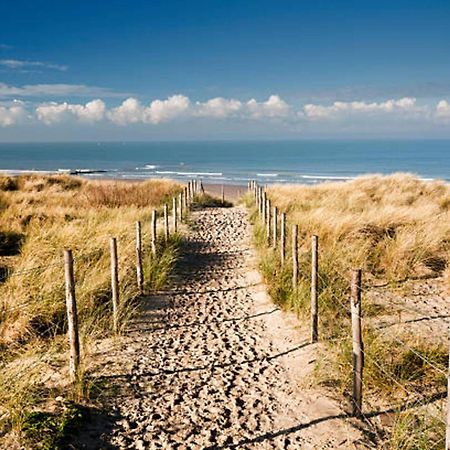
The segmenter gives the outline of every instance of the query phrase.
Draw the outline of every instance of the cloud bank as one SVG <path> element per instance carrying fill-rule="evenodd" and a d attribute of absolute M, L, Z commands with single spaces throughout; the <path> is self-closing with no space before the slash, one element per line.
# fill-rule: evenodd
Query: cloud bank
<path fill-rule="evenodd" d="M 176 94 L 164 99 L 156 99 L 147 104 L 134 97 L 129 97 L 116 106 L 107 107 L 104 100 L 97 98 L 86 103 L 48 102 L 29 104 L 19 101 L 0 104 L 0 127 L 9 127 L 19 124 L 34 123 L 52 126 L 64 123 L 95 124 L 101 122 L 110 123 L 123 127 L 134 124 L 157 126 L 164 123 L 208 120 L 215 121 L 254 121 L 281 124 L 299 125 L 323 123 L 350 123 L 378 121 L 423 121 L 446 124 L 450 121 L 450 102 L 443 99 L 434 104 L 419 105 L 415 98 L 407 97 L 376 102 L 357 101 L 343 102 L 338 101 L 328 105 L 310 103 L 302 105 L 289 104 L 279 96 L 274 94 L 262 101 L 254 99 L 244 100 L 217 97 L 202 101 L 193 101 L 183 94 Z M 72 85 L 37 85 L 14 88 L 0 84 L 0 93 L 17 89 L 41 94 L 48 90 L 54 92 L 83 92 L 83 84 L 76 88 Z"/>
<path fill-rule="evenodd" d="M 82 84 L 66 84 L 62 83 L 50 84 L 38 84 L 18 86 L 13 86 L 0 82 L 0 98 L 8 98 L 17 97 L 21 98 L 38 97 L 86 97 L 101 96 L 109 98 L 117 97 L 122 98 L 129 95 L 129 93 L 125 93 L 115 92 L 109 89 L 95 86 L 89 86 Z"/>
<path fill-rule="evenodd" d="M 48 69 L 60 71 L 66 71 L 68 68 L 68 66 L 59 64 L 50 63 L 39 61 L 33 61 L 10 59 L 0 59 L 0 65 L 9 69 L 16 70 L 44 69 Z"/>

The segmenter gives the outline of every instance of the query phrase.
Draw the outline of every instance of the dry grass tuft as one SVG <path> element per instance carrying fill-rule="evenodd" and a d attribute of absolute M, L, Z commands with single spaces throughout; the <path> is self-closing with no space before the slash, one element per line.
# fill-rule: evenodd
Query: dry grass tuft
<path fill-rule="evenodd" d="M 114 208 L 126 206 L 143 207 L 147 207 L 150 199 L 152 203 L 159 205 L 178 192 L 179 188 L 170 181 L 166 180 L 157 180 L 138 183 L 130 183 L 113 181 L 111 182 L 96 182 L 89 183 L 81 193 L 82 199 L 89 205 L 96 207 L 104 207 Z"/>
<path fill-rule="evenodd" d="M 385 277 L 392 281 L 396 281 L 411 277 L 423 277 L 441 275 L 446 266 L 450 253 L 450 187 L 442 181 L 425 182 L 407 174 L 397 174 L 389 176 L 365 176 L 347 183 L 327 183 L 315 186 L 273 186 L 268 191 L 269 196 L 278 207 L 287 212 L 291 222 L 299 224 L 299 232 L 306 238 L 314 234 L 320 235 L 321 249 L 332 249 L 335 261 L 343 268 L 358 266 L 378 277 Z"/>

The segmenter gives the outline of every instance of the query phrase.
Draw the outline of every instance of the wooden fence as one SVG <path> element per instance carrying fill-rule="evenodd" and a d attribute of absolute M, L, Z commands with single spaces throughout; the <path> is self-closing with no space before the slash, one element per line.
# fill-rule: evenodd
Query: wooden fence
<path fill-rule="evenodd" d="M 80 355 L 80 348 L 78 330 L 78 321 L 76 295 L 76 284 L 74 276 L 74 257 L 71 249 L 64 249 L 65 282 L 66 290 L 66 303 L 68 326 L 68 335 L 70 352 L 69 363 L 69 373 L 71 381 L 76 381 L 79 373 Z M 194 201 L 194 196 L 203 190 L 202 183 L 197 180 L 191 180 L 178 196 L 172 198 L 172 202 L 163 204 L 162 222 L 164 242 L 168 241 L 171 234 L 177 232 L 179 224 L 185 221 L 189 209 Z M 111 236 L 110 241 L 111 294 L 113 332 L 117 334 L 120 328 L 119 317 L 120 302 L 119 293 L 120 288 L 119 281 L 118 247 L 116 238 Z M 141 222 L 136 222 L 136 281 L 139 293 L 144 294 L 144 274 L 142 264 L 143 255 L 142 226 Z M 158 235 L 157 231 L 158 213 L 154 208 L 149 221 L 150 229 L 150 240 L 149 245 L 151 252 L 152 258 L 157 258 Z M 172 216 L 171 225 L 169 219 L 170 212 Z"/>
<path fill-rule="evenodd" d="M 351 319 L 352 352 L 353 356 L 352 369 L 352 415 L 358 418 L 364 418 L 363 388 L 364 384 L 364 363 L 367 356 L 364 350 L 362 327 L 363 316 L 362 311 L 361 294 L 364 289 L 362 285 L 362 272 L 361 268 L 351 269 L 351 277 L 349 285 L 349 306 L 342 305 L 349 314 Z M 285 212 L 278 211 L 276 206 L 272 205 L 265 188 L 258 185 L 256 181 L 252 180 L 248 183 L 248 189 L 252 194 L 261 225 L 265 233 L 267 245 L 276 250 L 279 245 L 280 252 L 280 264 L 284 267 L 288 260 L 286 254 L 286 235 L 287 217 Z M 319 338 L 319 282 L 319 236 L 313 235 L 311 239 L 311 291 L 310 295 L 311 331 L 311 343 L 317 342 Z M 291 251 L 292 289 L 296 291 L 298 284 L 299 269 L 298 258 L 298 224 L 292 224 L 291 235 L 292 240 Z M 447 413 L 445 422 L 442 418 L 434 416 L 434 418 L 444 423 L 446 427 L 446 450 L 450 450 L 450 400 L 449 396 L 450 388 L 450 357 L 449 360 L 449 367 L 445 375 L 447 379 Z M 424 364 L 428 364 L 436 370 L 443 372 L 425 357 L 413 349 L 409 348 Z M 406 347 L 406 343 L 396 338 L 398 342 Z M 390 380 L 397 383 L 395 379 Z M 273 215 L 271 220 L 271 210 Z"/>

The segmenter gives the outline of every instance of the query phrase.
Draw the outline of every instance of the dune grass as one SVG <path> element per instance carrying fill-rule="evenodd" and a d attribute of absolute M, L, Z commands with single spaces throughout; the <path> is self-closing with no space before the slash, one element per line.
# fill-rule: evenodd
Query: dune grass
<path fill-rule="evenodd" d="M 329 183 L 313 186 L 288 186 L 276 185 L 267 189 L 268 197 L 279 210 L 286 212 L 288 223 L 287 255 L 291 254 L 289 232 L 292 224 L 297 224 L 299 229 L 299 276 L 297 289 L 292 288 L 290 258 L 281 268 L 279 252 L 267 247 L 264 228 L 249 195 L 247 202 L 251 209 L 256 244 L 260 254 L 260 266 L 267 282 L 269 291 L 275 302 L 296 312 L 302 322 L 309 324 L 311 240 L 313 234 L 318 235 L 320 245 L 319 274 L 319 329 L 321 342 L 315 371 L 316 381 L 326 386 L 341 402 L 343 397 L 350 400 L 352 355 L 350 333 L 349 294 L 349 269 L 359 267 L 363 269 L 365 287 L 373 284 L 384 285 L 386 289 L 398 287 L 406 280 L 438 278 L 448 285 L 450 278 L 450 187 L 441 181 L 425 182 L 407 174 L 397 174 L 389 176 L 365 176 L 346 183 Z M 387 315 L 395 313 L 385 303 L 374 301 L 363 291 L 363 329 L 365 345 L 365 370 L 364 385 L 366 410 L 378 411 L 410 401 L 419 400 L 419 405 L 445 391 L 448 350 L 440 341 L 433 342 L 428 336 L 412 336 L 400 329 L 383 331 L 376 328 L 371 319 L 380 314 Z M 429 448 L 419 444 L 427 440 L 438 448 L 442 448 L 442 435 L 436 432 L 438 422 L 433 416 L 444 417 L 439 409 L 431 416 L 426 409 L 415 408 L 413 412 L 399 411 L 384 448 L 401 449 Z M 409 435 L 408 444 L 400 445 L 401 436 Z M 417 446 L 413 446 L 411 436 L 416 436 Z M 428 434 L 425 424 L 433 422 Z"/>
<path fill-rule="evenodd" d="M 62 260 L 63 248 L 69 248 L 73 250 L 82 357 L 88 359 L 90 342 L 97 338 L 112 335 L 109 239 L 114 236 L 118 241 L 120 296 L 120 322 L 123 328 L 137 306 L 138 290 L 135 269 L 135 221 L 142 221 L 143 260 L 146 292 L 162 288 L 168 281 L 176 259 L 181 237 L 174 234 L 166 245 L 159 245 L 157 259 L 150 255 L 150 212 L 181 191 L 181 186 L 167 180 L 150 181 L 139 183 L 86 181 L 79 178 L 66 176 L 22 176 L 17 178 L 0 177 L 0 266 L 4 268 L 0 282 L 0 425 L 4 434 L 9 430 L 20 432 L 37 405 L 54 404 L 53 398 L 58 395 L 77 401 L 89 396 L 89 387 L 83 365 L 79 385 L 72 386 L 67 383 L 67 355 L 64 271 Z"/>

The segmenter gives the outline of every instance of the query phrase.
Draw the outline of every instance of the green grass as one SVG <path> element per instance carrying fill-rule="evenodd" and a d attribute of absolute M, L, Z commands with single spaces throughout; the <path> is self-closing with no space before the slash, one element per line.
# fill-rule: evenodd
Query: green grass
<path fill-rule="evenodd" d="M 387 443 L 387 448 L 394 450 L 445 450 L 445 434 L 446 430 L 445 423 L 423 410 L 416 410 L 400 412 L 396 415 L 394 423 L 392 428 L 391 435 Z"/>
<path fill-rule="evenodd" d="M 193 207 L 196 208 L 219 207 L 232 207 L 234 204 L 226 200 L 222 201 L 222 199 L 214 196 L 212 196 L 206 193 L 199 193 L 194 195 Z"/>
<path fill-rule="evenodd" d="M 57 412 L 39 411 L 33 411 L 26 414 L 23 422 L 22 431 L 25 443 L 34 449 L 45 450 L 61 450 L 67 447 L 67 440 L 68 436 L 72 430 L 82 425 L 88 419 L 88 409 L 81 405 L 72 402 L 68 402 L 62 405 L 62 410 Z"/>

